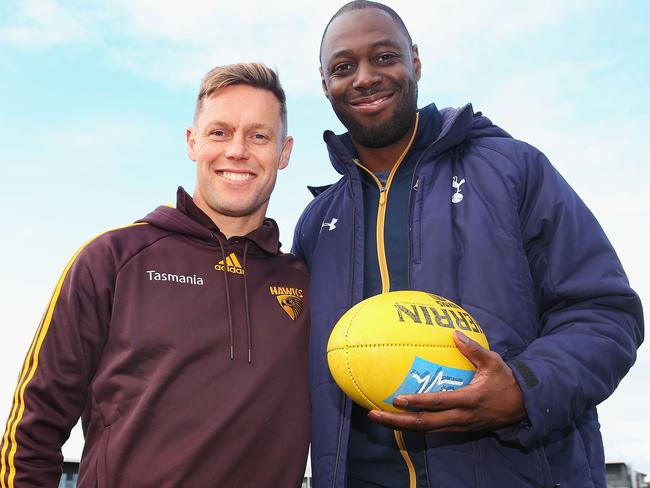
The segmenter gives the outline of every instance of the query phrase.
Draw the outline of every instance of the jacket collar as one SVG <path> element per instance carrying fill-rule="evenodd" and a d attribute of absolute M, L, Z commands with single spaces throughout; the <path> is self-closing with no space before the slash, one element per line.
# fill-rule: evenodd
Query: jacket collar
<path fill-rule="evenodd" d="M 468 104 L 461 108 L 456 109 L 448 108 L 439 111 L 434 103 L 419 110 L 420 116 L 420 122 L 412 148 L 417 149 L 423 149 L 434 145 L 437 152 L 441 152 L 462 142 L 467 138 L 472 128 L 474 116 L 472 106 Z M 354 166 L 353 160 L 357 155 L 349 133 L 338 135 L 329 130 L 324 132 L 323 137 L 328 149 L 331 163 L 337 172 L 344 175 L 349 175 Z"/>

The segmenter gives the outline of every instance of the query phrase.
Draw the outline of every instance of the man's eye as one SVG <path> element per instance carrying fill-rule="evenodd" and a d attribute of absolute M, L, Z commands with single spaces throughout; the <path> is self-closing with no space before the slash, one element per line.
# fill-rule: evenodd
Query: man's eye
<path fill-rule="evenodd" d="M 332 71 L 333 74 L 343 74 L 353 69 L 353 65 L 350 63 L 342 63 L 335 65 Z"/>
<path fill-rule="evenodd" d="M 220 138 L 225 137 L 226 135 L 225 131 L 220 129 L 216 129 L 211 132 L 210 135 Z"/>
<path fill-rule="evenodd" d="M 390 61 L 397 57 L 397 54 L 393 53 L 383 53 L 377 57 L 377 61 L 381 63 L 389 62 Z"/>
<path fill-rule="evenodd" d="M 253 142 L 258 143 L 263 143 L 269 140 L 269 138 L 266 134 L 260 133 L 254 133 L 252 136 Z"/>

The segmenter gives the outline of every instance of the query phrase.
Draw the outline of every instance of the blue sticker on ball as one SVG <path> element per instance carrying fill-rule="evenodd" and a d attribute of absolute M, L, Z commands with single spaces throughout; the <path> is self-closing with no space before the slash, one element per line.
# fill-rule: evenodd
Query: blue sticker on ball
<path fill-rule="evenodd" d="M 383 401 L 391 405 L 395 397 L 401 394 L 428 393 L 451 390 L 455 390 L 467 385 L 471 381 L 475 374 L 475 370 L 463 370 L 439 365 L 418 357 L 415 358 L 409 372 L 397 390 Z"/>

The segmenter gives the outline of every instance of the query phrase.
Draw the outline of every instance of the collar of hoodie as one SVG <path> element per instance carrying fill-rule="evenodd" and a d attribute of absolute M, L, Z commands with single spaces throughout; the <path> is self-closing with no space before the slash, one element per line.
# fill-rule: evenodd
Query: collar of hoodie
<path fill-rule="evenodd" d="M 277 224 L 273 219 L 267 218 L 263 221 L 262 225 L 244 236 L 234 236 L 227 240 L 224 235 L 217 226 L 194 202 L 191 196 L 180 186 L 177 191 L 177 209 L 210 231 L 214 235 L 218 235 L 224 242 L 235 243 L 241 240 L 248 240 L 255 244 L 257 248 L 269 254 L 278 254 L 280 249 L 279 232 Z"/>

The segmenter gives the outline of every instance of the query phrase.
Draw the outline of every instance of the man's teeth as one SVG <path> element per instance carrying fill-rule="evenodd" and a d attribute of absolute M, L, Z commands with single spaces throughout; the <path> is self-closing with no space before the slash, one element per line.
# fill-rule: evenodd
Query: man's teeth
<path fill-rule="evenodd" d="M 381 97 L 381 98 L 368 102 L 364 102 L 359 105 L 368 106 L 372 106 L 377 105 L 384 101 L 388 97 Z"/>
<path fill-rule="evenodd" d="M 253 178 L 253 175 L 250 173 L 236 173 L 224 171 L 220 171 L 220 175 L 229 180 L 240 181 L 248 180 Z"/>

